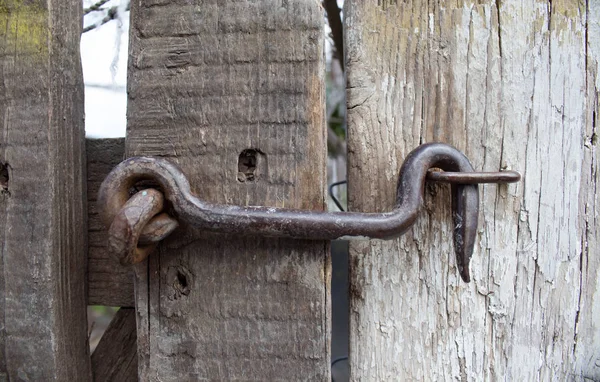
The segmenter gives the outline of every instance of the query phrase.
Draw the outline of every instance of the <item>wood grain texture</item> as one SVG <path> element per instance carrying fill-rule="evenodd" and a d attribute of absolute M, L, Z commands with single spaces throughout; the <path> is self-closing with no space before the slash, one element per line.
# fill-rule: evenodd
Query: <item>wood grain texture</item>
<path fill-rule="evenodd" d="M 135 309 L 131 308 L 121 308 L 117 312 L 106 330 L 91 357 L 92 371 L 95 382 L 114 381 L 138 381 L 137 351 L 136 338 L 136 320 Z"/>
<path fill-rule="evenodd" d="M 179 164 L 188 177 L 195 193 L 207 201 L 236 204 L 323 209 L 326 184 L 325 161 L 323 31 L 323 14 L 318 2 L 311 0 L 281 1 L 194 1 L 157 1 L 132 2 L 131 18 L 127 155 L 161 155 Z M 327 242 L 245 238 L 240 235 L 220 236 L 197 232 L 183 224 L 147 262 L 136 269 L 136 306 L 138 314 L 138 348 L 141 380 L 329 380 L 329 295 L 330 263 Z M 248 149 L 256 150 L 257 158 L 254 181 L 238 181 L 245 178 L 238 164 L 239 154 Z"/>
<path fill-rule="evenodd" d="M 0 3 L 0 162 L 6 170 L 0 195 L 0 230 L 1 240 L 0 285 L 0 380 L 59 380 L 85 381 L 91 379 L 87 334 L 85 278 L 86 274 L 86 215 L 83 86 L 79 48 L 81 28 L 81 0 L 40 0 L 26 1 L 10 0 Z"/>
<path fill-rule="evenodd" d="M 351 380 L 467 380 L 600 380 L 600 335 L 597 324 L 600 313 L 600 274 L 598 208 L 598 119 L 599 6 L 592 2 L 546 1 L 411 1 L 346 1 L 346 42 L 349 143 L 349 204 L 353 210 L 380 211 L 389 209 L 394 203 L 396 176 L 405 154 L 423 142 L 440 141 L 452 144 L 466 153 L 477 170 L 494 171 L 507 168 L 522 172 L 524 181 L 515 185 L 481 186 L 480 230 L 471 267 L 473 282 L 464 285 L 458 276 L 453 253 L 449 188 L 429 185 L 424 210 L 413 229 L 397 241 L 352 244 L 351 251 Z"/>
<path fill-rule="evenodd" d="M 116 138 L 112 139 L 86 139 L 87 163 L 88 211 L 88 304 L 93 305 L 128 307 L 134 307 L 134 274 L 132 268 L 120 265 L 118 261 L 111 257 L 107 250 L 107 230 L 99 217 L 96 203 L 98 190 L 102 182 L 111 170 L 124 159 L 125 145 L 125 138 Z"/>

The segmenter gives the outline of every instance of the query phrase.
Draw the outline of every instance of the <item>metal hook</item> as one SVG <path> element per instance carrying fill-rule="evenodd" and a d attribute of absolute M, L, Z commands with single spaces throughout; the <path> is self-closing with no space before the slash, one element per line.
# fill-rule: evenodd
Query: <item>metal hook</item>
<path fill-rule="evenodd" d="M 429 169 L 438 168 L 445 171 L 465 173 L 472 175 L 458 179 L 468 183 L 477 183 L 493 181 L 506 182 L 519 181 L 520 175 L 515 172 L 489 173 L 475 173 L 467 158 L 454 147 L 439 143 L 430 143 L 419 146 L 408 155 L 400 171 L 395 208 L 391 212 L 379 213 L 313 211 L 266 207 L 223 205 L 202 201 L 192 193 L 188 180 L 177 166 L 165 159 L 152 157 L 136 157 L 125 160 L 110 173 L 100 187 L 98 201 L 103 220 L 109 228 L 129 198 L 129 189 L 138 181 L 150 179 L 158 183 L 165 197 L 172 205 L 177 217 L 196 227 L 215 232 L 304 239 L 331 240 L 343 237 L 365 237 L 383 239 L 391 239 L 404 233 L 415 221 L 423 199 L 426 179 L 430 176 Z M 452 183 L 452 202 L 454 226 L 454 243 L 458 268 L 464 282 L 470 282 L 469 263 L 473 250 L 476 235 L 479 204 L 477 184 L 461 184 Z M 128 255 L 136 249 L 128 248 L 125 253 L 116 253 L 122 262 L 141 261 Z M 455 182 L 456 176 L 443 172 L 436 180 Z M 132 240 L 115 239 L 115 242 L 137 243 L 137 236 Z M 119 230 L 111 228 L 111 232 L 118 235 Z M 135 235 L 142 236 L 141 231 L 137 229 Z"/>

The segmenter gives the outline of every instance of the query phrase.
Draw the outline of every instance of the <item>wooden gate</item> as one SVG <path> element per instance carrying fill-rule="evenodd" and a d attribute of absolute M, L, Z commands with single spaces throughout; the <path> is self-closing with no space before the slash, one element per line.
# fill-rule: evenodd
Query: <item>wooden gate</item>
<path fill-rule="evenodd" d="M 330 263 L 328 242 L 255 238 L 206 234 L 183 224 L 147 261 L 132 268 L 121 267 L 110 258 L 95 202 L 101 180 L 124 157 L 139 155 L 162 156 L 180 165 L 203 200 L 230 204 L 275 206 L 319 210 L 325 208 L 324 11 L 317 0 L 238 1 L 135 0 L 131 4 L 127 139 L 85 141 L 79 43 L 82 16 L 80 0 L 5 0 L 0 2 L 0 228 L 2 235 L 0 279 L 0 381 L 33 380 L 330 380 Z M 350 363 L 352 380 L 600 380 L 600 257 L 598 126 L 600 75 L 600 6 L 596 2 L 542 1 L 439 1 L 345 0 L 345 64 L 347 81 L 349 206 L 356 211 L 386 211 L 394 205 L 396 176 L 406 154 L 423 142 L 448 142 L 466 153 L 477 171 L 519 170 L 524 176 L 520 184 L 482 187 L 480 222 L 469 284 L 460 283 L 453 255 L 448 187 L 430 185 L 416 226 L 399 240 L 353 242 L 350 259 Z M 87 304 L 121 307 L 92 356 L 89 352 L 85 317 Z"/>

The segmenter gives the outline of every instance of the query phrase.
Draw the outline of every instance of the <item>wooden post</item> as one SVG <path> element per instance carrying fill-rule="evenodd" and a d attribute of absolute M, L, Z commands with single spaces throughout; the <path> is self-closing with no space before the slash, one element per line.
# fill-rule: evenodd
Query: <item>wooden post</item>
<path fill-rule="evenodd" d="M 1 237 L 0 287 L 0 380 L 34 380 L 85 381 L 91 379 L 86 316 L 86 228 L 85 157 L 83 111 L 83 85 L 79 49 L 81 26 L 81 0 L 47 0 L 25 1 L 10 0 L 0 3 L 0 230 Z"/>
<path fill-rule="evenodd" d="M 597 328 L 600 306 L 599 209 L 598 108 L 600 41 L 598 27 L 600 8 L 595 2 L 543 1 L 460 1 L 353 1 L 345 2 L 348 91 L 349 161 L 349 203 L 352 210 L 375 211 L 388 210 L 394 203 L 396 175 L 405 155 L 422 142 L 440 141 L 452 144 L 465 152 L 477 170 L 496 171 L 506 168 L 520 171 L 525 177 L 516 185 L 482 186 L 480 231 L 472 264 L 472 282 L 464 285 L 458 276 L 453 253 L 449 187 L 432 184 L 416 226 L 399 240 L 390 242 L 375 241 L 351 245 L 351 290 L 350 361 L 353 381 L 376 380 L 563 380 L 600 378 L 600 334 Z"/>
<path fill-rule="evenodd" d="M 188 176 L 194 192 L 208 202 L 323 209 L 326 184 L 325 161 L 323 31 L 323 12 L 315 0 L 277 1 L 264 0 L 233 2 L 203 1 L 201 5 L 182 5 L 174 1 L 132 1 L 130 46 L 128 123 L 126 155 L 161 155 L 177 163 Z M 198 232 L 184 224 L 147 262 L 136 268 L 136 299 L 140 380 L 329 380 L 329 289 L 330 268 L 327 242 L 243 238 L 243 234 L 227 236 Z"/>
<path fill-rule="evenodd" d="M 87 165 L 88 215 L 88 305 L 97 305 L 127 307 L 134 307 L 134 273 L 132 268 L 120 265 L 110 254 L 107 247 L 107 229 L 99 216 L 97 208 L 97 193 L 102 182 L 113 168 L 124 160 L 125 144 L 125 138 L 112 138 L 108 139 L 86 139 Z"/>
<path fill-rule="evenodd" d="M 138 380 L 137 354 L 136 339 L 136 325 L 135 310 L 132 308 L 121 308 L 116 313 L 100 340 L 94 352 L 91 357 L 92 369 L 94 382 L 123 381 L 125 382 Z"/>

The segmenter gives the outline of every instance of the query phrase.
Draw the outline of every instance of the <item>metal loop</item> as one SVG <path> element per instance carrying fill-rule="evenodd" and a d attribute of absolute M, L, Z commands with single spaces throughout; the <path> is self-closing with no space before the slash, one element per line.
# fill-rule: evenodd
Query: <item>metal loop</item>
<path fill-rule="evenodd" d="M 159 241 L 165 238 L 177 227 L 178 222 L 164 213 L 158 214 L 163 210 L 164 198 L 162 193 L 154 189 L 145 189 L 132 196 L 115 215 L 108 232 L 108 242 L 109 250 L 123 266 L 141 262 L 155 249 Z M 144 232 L 143 240 L 141 237 Z"/>
<path fill-rule="evenodd" d="M 144 228 L 140 236 L 139 241 L 139 245 L 147 245 L 153 243 L 157 243 L 161 241 L 171 234 L 178 226 L 178 221 L 173 218 L 166 213 L 163 212 L 153 217 Z"/>

